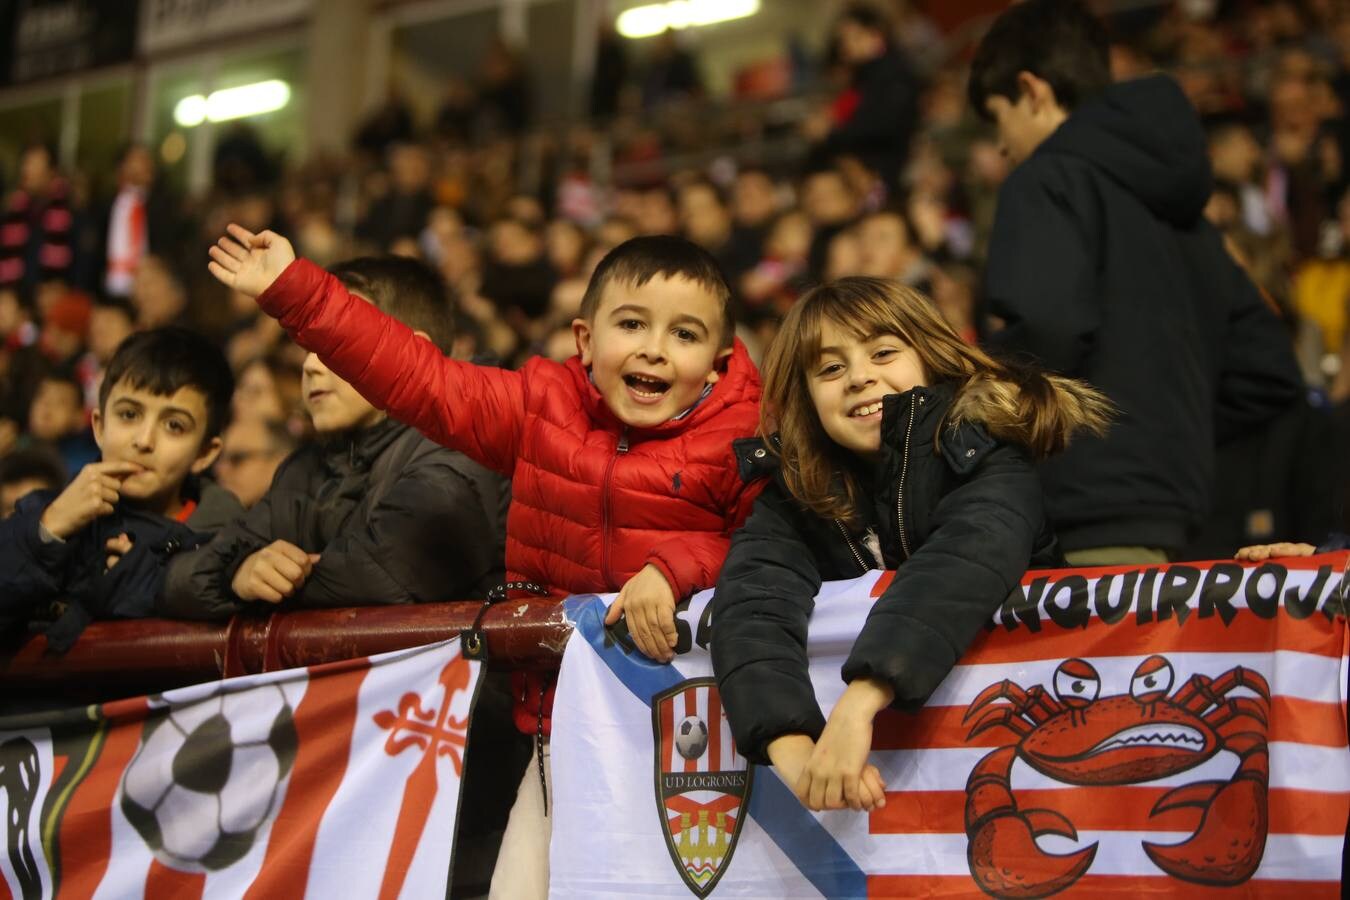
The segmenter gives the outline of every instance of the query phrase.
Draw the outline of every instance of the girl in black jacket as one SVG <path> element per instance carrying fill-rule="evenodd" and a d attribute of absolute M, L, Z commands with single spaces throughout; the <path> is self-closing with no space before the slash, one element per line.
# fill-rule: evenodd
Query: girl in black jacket
<path fill-rule="evenodd" d="M 811 291 L 789 312 L 765 362 L 762 432 L 775 438 L 740 454 L 747 468 L 777 462 L 777 473 L 733 542 L 713 599 L 712 657 L 719 688 L 738 748 L 751 762 L 770 762 L 810 809 L 871 809 L 885 802 L 879 771 L 867 762 L 875 714 L 889 705 L 914 710 L 923 704 L 1030 566 L 1059 564 L 1060 554 L 1047 520 L 1033 460 L 1062 448 L 1076 430 L 1104 431 L 1109 407 L 1103 396 L 1079 382 L 1000 364 L 959 338 L 924 295 L 885 279 L 846 278 Z M 841 673 L 848 686 L 826 722 L 818 706 L 807 672 L 806 631 L 821 581 L 853 578 L 875 568 L 895 568 L 896 577 L 871 610 Z"/>

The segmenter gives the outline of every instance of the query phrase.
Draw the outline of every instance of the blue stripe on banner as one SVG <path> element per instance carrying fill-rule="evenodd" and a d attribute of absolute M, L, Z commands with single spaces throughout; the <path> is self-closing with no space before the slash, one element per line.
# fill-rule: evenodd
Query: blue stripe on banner
<path fill-rule="evenodd" d="M 867 897 L 866 877 L 857 864 L 776 775 L 763 770 L 754 778 L 749 807 L 750 815 L 821 894 L 828 898 L 848 900 Z M 572 596 L 564 602 L 565 613 L 577 630 L 620 682 L 645 704 L 650 705 L 652 697 L 672 688 L 685 679 L 673 665 L 653 662 L 639 653 L 628 654 L 616 641 L 607 642 L 603 621 L 606 607 L 596 595 Z"/>

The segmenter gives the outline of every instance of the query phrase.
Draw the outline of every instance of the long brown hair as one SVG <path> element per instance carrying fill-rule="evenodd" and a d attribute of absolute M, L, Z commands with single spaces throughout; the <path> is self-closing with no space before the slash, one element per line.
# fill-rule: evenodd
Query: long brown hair
<path fill-rule="evenodd" d="M 957 391 L 944 428 L 966 421 L 980 422 L 998 440 L 1021 445 L 1037 458 L 1062 450 L 1078 430 L 1104 435 L 1112 410 L 1108 399 L 1084 383 L 994 359 L 979 348 L 965 343 L 937 312 L 933 304 L 924 294 L 887 279 L 849 276 L 813 289 L 789 310 L 762 366 L 764 390 L 760 431 L 765 437 L 777 433 L 783 475 L 789 491 L 816 514 L 856 523 L 860 488 L 845 462 L 849 455 L 825 434 L 810 394 L 807 375 L 819 361 L 822 329 L 830 321 L 862 340 L 877 334 L 894 334 L 914 349 L 922 364 L 929 384 L 948 383 Z"/>

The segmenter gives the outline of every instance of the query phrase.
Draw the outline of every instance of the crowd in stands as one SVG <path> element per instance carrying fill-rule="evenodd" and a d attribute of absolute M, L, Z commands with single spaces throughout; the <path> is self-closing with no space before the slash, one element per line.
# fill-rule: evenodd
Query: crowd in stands
<path fill-rule="evenodd" d="M 601 41 L 590 123 L 535 129 L 523 72 L 528 59 L 502 44 L 489 55 L 481 85 L 454 84 L 434 121 L 418 122 L 396 95 L 362 125 L 346 158 L 273 158 L 245 124 L 226 130 L 215 151 L 215 184 L 205 197 L 177 196 L 165 186 L 149 148 L 128 144 L 112 173 L 62 171 L 46 142 L 25 147 L 0 210 L 0 517 L 41 516 L 29 536 L 33 558 L 55 562 L 83 534 L 96 567 L 64 582 L 31 572 L 51 608 L 0 611 L 0 619 L 42 620 L 53 645 L 72 642 L 90 614 L 223 618 L 251 603 L 351 604 L 480 598 L 507 574 L 553 574 L 551 589 L 631 591 L 630 620 L 650 568 L 664 590 L 712 586 L 674 561 L 639 554 L 587 572 L 512 554 L 505 529 L 507 455 L 548 470 L 548 453 L 519 438 L 497 438 L 419 407 L 393 371 L 375 392 L 440 445 L 381 413 L 341 375 L 286 335 L 300 329 L 341 357 L 332 335 L 310 322 L 286 322 L 287 305 L 247 289 L 207 269 L 207 252 L 229 225 L 246 252 L 253 233 L 285 234 L 297 255 L 328 269 L 348 292 L 426 339 L 397 345 L 401 354 L 478 362 L 485 395 L 517 383 L 542 385 L 539 360 L 593 362 L 600 261 L 635 237 L 677 234 L 703 249 L 727 279 L 737 359 L 764 360 L 793 305 L 816 285 L 858 275 L 915 290 L 970 348 L 988 342 L 1006 326 L 983 283 L 1001 190 L 1018 158 L 967 98 L 968 57 L 904 2 L 895 20 L 861 5 L 842 14 L 812 91 L 789 97 L 801 114 L 785 120 L 766 105 L 724 116 L 702 90 L 697 59 L 667 34 L 645 72 L 632 71 L 613 35 Z M 1350 525 L 1343 461 L 1350 452 L 1350 16 L 1331 0 L 1139 5 L 1109 17 L 1111 75 L 1121 81 L 1163 70 L 1200 114 L 1214 181 L 1203 212 L 1254 285 L 1307 385 L 1284 416 L 1231 435 L 1218 449 L 1211 513 L 1170 558 L 1230 557 L 1240 546 L 1284 540 L 1313 544 Z M 120 569 L 132 584 L 142 558 L 171 541 L 196 541 L 188 529 L 209 507 L 214 538 L 158 586 L 110 599 L 97 576 Z M 151 418 L 179 447 L 168 470 L 127 470 L 108 449 Z M 709 355 L 687 413 L 727 374 L 730 335 L 703 335 Z M 153 500 L 156 526 L 108 518 L 120 495 Z M 305 269 L 285 283 L 296 298 L 320 289 L 322 273 Z M 539 484 L 517 483 L 516 502 L 550 511 Z M 663 656 L 656 618 L 635 640 L 648 656 Z M 528 711 L 544 751 L 545 685 Z M 508 418 L 557 415 L 497 399 Z M 577 440 L 613 425 L 592 410 Z M 699 262 L 652 270 L 687 277 Z M 588 376 L 608 403 L 604 374 Z M 650 245 L 663 261 L 683 252 Z M 344 372 L 372 377 L 348 358 Z"/>

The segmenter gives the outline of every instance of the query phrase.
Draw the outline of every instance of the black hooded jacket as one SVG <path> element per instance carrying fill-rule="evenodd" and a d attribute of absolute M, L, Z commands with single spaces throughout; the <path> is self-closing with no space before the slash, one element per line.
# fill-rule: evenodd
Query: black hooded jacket
<path fill-rule="evenodd" d="M 510 493 L 505 481 L 459 453 L 440 447 L 405 425 L 387 419 L 378 425 L 301 448 L 282 463 L 266 495 L 243 517 L 220 532 L 212 543 L 173 559 L 159 611 L 164 616 L 195 619 L 225 619 L 247 606 L 230 590 L 233 577 L 247 556 L 280 539 L 321 557 L 290 603 L 311 608 L 421 602 L 478 598 L 504 579 L 505 512 Z"/>
<path fill-rule="evenodd" d="M 1031 566 L 1062 565 L 1062 555 L 1044 516 L 1040 483 L 1025 450 L 993 439 L 982 426 L 967 421 L 954 428 L 942 428 L 953 397 L 951 386 L 941 385 L 884 397 L 881 454 L 869 476 L 871 504 L 862 512 L 867 529 L 876 534 L 883 560 L 877 560 L 855 530 L 814 513 L 790 496 L 779 475 L 760 495 L 746 524 L 734 536 L 713 599 L 711 654 L 718 685 L 738 749 L 752 762 L 767 763 L 766 746 L 775 737 L 796 732 L 818 739 L 825 723 L 807 674 L 806 630 L 822 581 L 855 578 L 875 568 L 896 569 L 896 577 L 873 606 L 843 668 L 844 681 L 873 676 L 892 685 L 897 708 L 912 710 L 923 704 Z M 776 458 L 756 440 L 736 442 L 743 475 L 751 478 L 777 471 Z"/>
<path fill-rule="evenodd" d="M 151 616 L 165 582 L 165 569 L 173 557 L 204 542 L 244 511 L 235 496 L 207 479 L 188 478 L 182 494 L 196 505 L 184 523 L 122 503 L 63 541 L 43 540 L 39 526 L 43 513 L 59 494 L 54 491 L 34 491 L 20 500 L 13 515 L 0 522 L 0 631 L 28 621 L 49 622 L 45 629 L 49 646 L 60 652 L 69 648 L 92 620 Z M 124 533 L 130 537 L 133 549 L 108 568 L 106 542 Z"/>
<path fill-rule="evenodd" d="M 1066 550 L 1112 545 L 1141 545 L 1177 549 L 1208 509 L 1216 442 L 1244 433 L 1288 408 L 1300 394 L 1301 379 L 1286 332 L 1253 284 L 1225 250 L 1220 234 L 1201 216 L 1212 186 L 1203 129 L 1193 109 L 1172 80 L 1158 76 L 1117 84 L 1081 106 L 1011 174 L 1001 189 L 985 278 L 990 311 L 1008 324 L 990 339 L 995 348 L 1024 352 L 1054 371 L 1088 381 L 1109 396 L 1120 410 L 1105 439 L 1085 438 L 1041 467 L 1050 517 Z"/>

